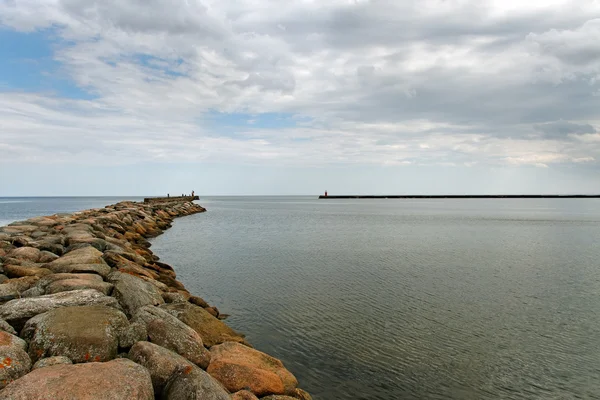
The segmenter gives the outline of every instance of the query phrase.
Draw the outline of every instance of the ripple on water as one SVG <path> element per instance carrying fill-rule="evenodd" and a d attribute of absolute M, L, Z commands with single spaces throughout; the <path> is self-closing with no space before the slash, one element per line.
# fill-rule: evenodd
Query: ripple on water
<path fill-rule="evenodd" d="M 537 201 L 473 202 L 342 202 L 334 203 L 306 200 L 280 201 L 231 199 L 208 201 L 208 213 L 177 220 L 173 228 L 153 241 L 153 251 L 175 267 L 184 285 L 232 316 L 226 322 L 244 333 L 257 348 L 282 359 L 315 399 L 386 399 L 394 398 L 468 399 L 494 398 L 528 399 L 597 398 L 600 391 L 600 347 L 597 340 L 600 335 L 600 271 L 600 248 L 594 239 L 600 236 L 600 202 Z"/>

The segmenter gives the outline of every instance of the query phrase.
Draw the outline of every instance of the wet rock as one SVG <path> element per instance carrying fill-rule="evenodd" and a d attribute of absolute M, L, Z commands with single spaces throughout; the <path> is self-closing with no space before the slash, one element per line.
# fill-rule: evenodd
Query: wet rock
<path fill-rule="evenodd" d="M 119 359 L 103 363 L 92 363 L 69 365 L 57 365 L 37 369 L 8 385 L 0 394 L 0 398 L 7 400 L 43 400 L 47 399 L 58 400 L 126 400 L 130 399 L 149 400 L 154 400 L 154 394 L 149 372 L 143 367 L 127 359 Z"/>
<path fill-rule="evenodd" d="M 4 331 L 0 331 L 0 389 L 4 388 L 8 384 L 26 374 L 31 370 L 31 361 L 25 350 L 26 348 L 26 343 L 21 339 Z M 0 398 L 3 398 L 1 392 L 0 393 Z"/>
<path fill-rule="evenodd" d="M 213 317 L 218 318 L 220 314 L 217 308 L 215 307 L 208 307 L 204 309 L 206 310 L 206 311 L 213 316 Z"/>
<path fill-rule="evenodd" d="M 128 358 L 148 369 L 151 377 L 155 393 L 161 393 L 167 383 L 178 367 L 188 368 L 192 368 L 194 365 L 184 358 L 169 350 L 155 344 L 141 341 L 135 344 L 129 351 Z"/>
<path fill-rule="evenodd" d="M 4 283 L 5 282 L 9 279 L 6 275 L 2 274 L 0 274 L 0 284 Z"/>
<path fill-rule="evenodd" d="M 241 390 L 231 395 L 231 399 L 234 400 L 258 400 L 258 396 L 257 398 L 252 392 L 245 390 Z"/>
<path fill-rule="evenodd" d="M 180 282 L 175 279 L 171 274 L 166 274 L 161 272 L 156 279 L 157 280 L 162 283 L 169 287 L 180 290 L 186 290 L 184 285 Z"/>
<path fill-rule="evenodd" d="M 160 292 L 156 287 L 140 278 L 124 273 L 118 272 L 114 272 L 109 275 L 108 279 L 114 286 L 113 295 L 120 303 L 128 316 L 134 315 L 137 309 L 147 305 L 157 306 L 164 303 Z"/>
<path fill-rule="evenodd" d="M 198 306 L 204 308 L 210 307 L 208 303 L 203 299 L 199 297 L 195 296 L 191 296 L 188 301 L 193 304 Z"/>
<path fill-rule="evenodd" d="M 112 284 L 102 281 L 100 282 L 87 279 L 67 279 L 65 280 L 61 280 L 50 283 L 46 288 L 46 293 L 50 294 L 68 291 L 84 289 L 94 289 L 105 294 L 105 295 L 109 295 L 113 288 Z"/>
<path fill-rule="evenodd" d="M 34 364 L 33 369 L 48 367 L 55 365 L 68 365 L 73 364 L 72 359 L 71 361 L 68 357 L 62 356 L 55 356 L 51 357 L 43 358 L 39 360 Z"/>
<path fill-rule="evenodd" d="M 165 310 L 192 328 L 200 335 L 205 346 L 209 348 L 217 344 L 229 341 L 245 343 L 244 339 L 232 329 L 224 323 L 215 318 L 202 308 L 188 303 L 173 303 L 160 306 Z"/>
<path fill-rule="evenodd" d="M 163 392 L 163 398 L 170 400 L 183 400 L 192 399 L 215 400 L 231 400 L 229 393 L 220 383 L 204 371 L 196 366 L 181 368 L 180 366 L 175 372 L 167 384 Z"/>
<path fill-rule="evenodd" d="M 293 391 L 298 383 L 296 379 L 283 365 L 281 361 L 266 354 L 238 343 L 229 342 L 211 347 L 211 362 L 207 370 L 209 374 L 224 384 L 227 389 L 233 392 L 244 389 L 248 389 L 258 396 L 263 396 L 273 394 L 285 394 Z"/>
<path fill-rule="evenodd" d="M 81 306 L 88 305 L 102 305 L 120 309 L 120 307 L 116 299 L 105 295 L 95 290 L 89 289 L 87 290 L 77 290 L 30 298 L 24 298 L 12 300 L 0 306 L 0 317 L 12 325 L 15 329 L 20 330 L 28 319 L 37 315 L 59 307 Z"/>
<path fill-rule="evenodd" d="M 76 306 L 58 308 L 36 316 L 32 318 L 26 323 L 22 333 L 23 337 L 30 340 L 29 349 L 29 355 L 33 361 L 50 356 L 66 356 L 76 363 L 109 361 L 117 356 L 119 339 L 129 327 L 129 323 L 125 315 L 120 311 L 110 307 L 102 306 Z"/>
<path fill-rule="evenodd" d="M 297 388 L 292 391 L 286 394 L 296 399 L 303 400 L 312 400 L 312 396 L 307 392 L 302 389 L 298 388 Z"/>
<path fill-rule="evenodd" d="M 185 302 L 187 301 L 184 295 L 180 293 L 176 292 L 167 292 L 162 294 L 163 300 L 167 303 L 172 303 Z"/>
<path fill-rule="evenodd" d="M 51 262 L 44 266 L 56 273 L 70 273 L 85 272 L 96 273 L 105 278 L 110 272 L 110 267 L 106 264 L 102 258 L 102 253 L 96 249 L 90 246 L 74 250 Z"/>
<path fill-rule="evenodd" d="M 261 397 L 261 399 L 272 400 L 299 400 L 295 397 L 284 395 L 268 395 L 270 396 Z"/>

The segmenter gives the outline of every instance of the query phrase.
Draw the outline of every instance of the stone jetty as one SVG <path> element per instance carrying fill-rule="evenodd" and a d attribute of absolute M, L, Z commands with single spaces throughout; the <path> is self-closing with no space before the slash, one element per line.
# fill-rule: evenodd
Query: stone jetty
<path fill-rule="evenodd" d="M 158 235 L 170 227 L 174 218 L 204 212 L 205 209 L 187 199 L 170 199 L 139 202 L 123 202 L 98 209 L 34 218 L 0 227 L 0 399 L 54 399 L 148 399 L 197 399 L 220 400 L 231 399 L 308 400 L 310 395 L 298 387 L 298 382 L 279 360 L 255 349 L 238 333 L 224 323 L 218 309 L 186 290 L 171 266 L 161 262 L 149 249 L 150 245 L 147 239 Z"/>

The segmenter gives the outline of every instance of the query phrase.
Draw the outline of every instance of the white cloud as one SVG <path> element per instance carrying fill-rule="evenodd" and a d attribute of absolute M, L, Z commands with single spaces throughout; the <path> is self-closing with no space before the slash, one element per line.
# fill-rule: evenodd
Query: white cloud
<path fill-rule="evenodd" d="M 169 160 L 314 165 L 333 162 L 383 165 L 424 164 L 477 166 L 481 164 L 546 165 L 594 161 L 599 156 L 600 145 L 591 131 L 573 127 L 598 127 L 600 67 L 600 8 L 597 2 L 582 1 L 554 2 L 394 1 L 390 0 L 310 2 L 297 0 L 283 3 L 269 0 L 235 1 L 166 1 L 21 0 L 0 2 L 0 24 L 24 32 L 53 27 L 53 32 L 68 41 L 56 49 L 54 58 L 62 64 L 62 72 L 94 96 L 94 100 L 72 100 L 45 93 L 0 93 L 0 127 L 4 162 L 27 161 L 39 163 L 127 163 L 148 160 Z M 311 123 L 285 129 L 265 129 L 254 123 L 229 136 L 207 121 L 210 111 L 256 114 L 281 113 L 305 116 Z"/>

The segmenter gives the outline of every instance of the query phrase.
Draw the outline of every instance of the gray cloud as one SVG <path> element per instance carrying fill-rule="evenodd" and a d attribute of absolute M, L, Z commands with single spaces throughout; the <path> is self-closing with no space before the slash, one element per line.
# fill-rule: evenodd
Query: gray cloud
<path fill-rule="evenodd" d="M 53 55 L 69 78 L 96 96 L 92 101 L 70 101 L 41 93 L 22 97 L 0 92 L 0 118 L 11 133 L 3 140 L 15 160 L 22 151 L 41 161 L 51 144 L 62 143 L 74 149 L 66 159 L 77 159 L 91 143 L 111 155 L 125 143 L 128 159 L 247 160 L 268 163 L 323 163 L 331 161 L 381 164 L 426 163 L 541 165 L 590 162 L 598 158 L 600 147 L 595 128 L 600 122 L 600 8 L 594 2 L 575 0 L 549 6 L 536 2 L 394 1 L 390 0 L 317 2 L 256 0 L 250 1 L 128 1 L 62 0 L 54 3 L 0 2 L 0 24 L 23 31 L 52 26 L 65 41 Z M 286 113 L 310 119 L 310 124 L 278 130 L 242 128 L 235 137 L 224 137 L 203 119 L 212 110 L 221 112 Z M 179 141 L 164 139 L 174 133 Z"/>
<path fill-rule="evenodd" d="M 541 133 L 545 138 L 560 139 L 567 139 L 569 135 L 593 134 L 597 132 L 596 128 L 589 124 L 579 124 L 561 120 L 559 121 L 551 122 L 540 124 L 534 126 L 535 130 Z"/>

